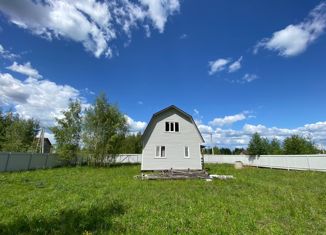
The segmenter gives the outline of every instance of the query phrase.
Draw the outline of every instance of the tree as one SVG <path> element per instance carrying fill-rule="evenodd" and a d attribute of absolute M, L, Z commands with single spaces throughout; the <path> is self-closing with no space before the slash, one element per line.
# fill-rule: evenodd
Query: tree
<path fill-rule="evenodd" d="M 223 155 L 231 155 L 232 153 L 232 151 L 228 148 L 220 148 L 220 154 Z"/>
<path fill-rule="evenodd" d="M 243 148 L 235 148 L 232 152 L 233 155 L 239 155 L 245 152 L 245 149 Z"/>
<path fill-rule="evenodd" d="M 285 139 L 284 142 L 284 153 L 287 154 L 315 154 L 319 152 L 319 151 L 316 147 L 311 140 L 305 138 L 297 135 L 292 135 L 292 136 Z"/>
<path fill-rule="evenodd" d="M 282 154 L 283 151 L 281 145 L 280 141 L 275 138 L 270 142 L 269 147 L 268 155 L 269 154 L 274 155 L 278 155 Z"/>
<path fill-rule="evenodd" d="M 109 163 L 113 162 L 117 153 L 118 153 L 121 146 L 121 142 L 127 130 L 127 123 L 125 118 L 116 106 L 109 104 L 104 93 L 98 96 L 94 105 L 86 110 L 85 114 L 84 125 L 83 141 L 85 149 L 94 164 L 103 164 L 105 159 L 108 159 Z"/>
<path fill-rule="evenodd" d="M 258 133 L 254 133 L 249 143 L 248 148 L 247 150 L 249 155 L 261 155 L 266 154 L 268 153 L 269 143 L 267 139 L 266 138 L 262 138 Z"/>
<path fill-rule="evenodd" d="M 135 135 L 127 135 L 123 138 L 120 150 L 119 149 L 119 153 L 124 154 L 140 154 L 142 151 L 141 134 L 140 132 Z"/>
<path fill-rule="evenodd" d="M 67 110 L 62 112 L 64 118 L 56 118 L 57 126 L 50 128 L 54 135 L 56 140 L 56 152 L 60 158 L 71 164 L 75 163 L 80 149 L 80 144 L 82 123 L 81 112 L 81 106 L 80 101 L 76 100 L 77 101 L 70 100 Z"/>
<path fill-rule="evenodd" d="M 0 113 L 0 151 L 17 152 L 26 152 L 31 149 L 31 147 L 39 129 L 39 121 L 32 119 L 25 119 L 21 118 L 18 114 L 13 114 L 10 110 L 5 114 Z"/>

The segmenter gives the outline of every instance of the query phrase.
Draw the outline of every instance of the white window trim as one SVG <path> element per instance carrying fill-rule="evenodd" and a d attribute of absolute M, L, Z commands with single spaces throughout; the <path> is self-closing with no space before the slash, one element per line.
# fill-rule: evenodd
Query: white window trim
<path fill-rule="evenodd" d="M 154 159 L 166 159 L 167 158 L 166 155 L 166 146 L 164 146 L 165 148 L 165 155 L 163 158 L 161 155 L 161 147 L 163 147 L 163 145 L 161 146 L 155 146 L 155 155 Z M 160 156 L 156 156 L 156 148 L 159 147 L 159 152 Z"/>
<path fill-rule="evenodd" d="M 189 146 L 185 146 L 184 147 L 184 158 L 186 158 L 186 159 L 190 158 L 190 150 Z M 185 151 L 186 153 L 185 148 L 187 147 L 188 149 L 188 156 L 185 155 Z"/>
<path fill-rule="evenodd" d="M 180 133 L 180 124 L 179 122 L 168 121 L 164 122 L 167 123 L 165 122 L 169 123 L 169 131 L 166 131 L 165 127 L 166 129 L 166 124 L 164 125 L 164 129 L 166 133 Z M 175 123 L 178 123 L 179 124 L 178 127 L 178 131 L 175 131 L 175 127 Z M 171 123 L 173 123 L 173 129 L 174 129 L 172 132 L 171 129 Z"/>

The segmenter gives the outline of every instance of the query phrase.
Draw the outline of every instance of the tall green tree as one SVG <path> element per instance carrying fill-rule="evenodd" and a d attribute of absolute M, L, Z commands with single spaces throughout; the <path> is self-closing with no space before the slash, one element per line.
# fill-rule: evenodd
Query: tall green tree
<path fill-rule="evenodd" d="M 269 149 L 268 154 L 274 155 L 278 155 L 282 154 L 283 151 L 282 148 L 280 141 L 275 138 L 273 139 L 272 140 L 269 145 Z"/>
<path fill-rule="evenodd" d="M 285 139 L 284 142 L 284 154 L 314 154 L 319 153 L 319 151 L 316 147 L 311 140 L 305 138 L 297 135 L 292 135 L 292 136 Z"/>
<path fill-rule="evenodd" d="M 117 106 L 109 104 L 105 94 L 102 94 L 98 96 L 94 105 L 86 110 L 85 115 L 84 123 L 83 140 L 84 146 L 86 151 L 91 158 L 91 162 L 95 164 L 103 164 L 105 159 L 109 160 L 108 164 L 114 162 L 116 154 L 118 154 L 121 146 L 122 140 L 124 136 L 127 131 L 127 124 L 126 120 L 124 116 L 119 110 Z"/>
<path fill-rule="evenodd" d="M 139 154 L 142 152 L 141 133 L 137 133 L 136 135 L 126 135 L 123 139 L 121 145 L 121 149 L 120 147 L 119 153 L 124 154 Z"/>
<path fill-rule="evenodd" d="M 64 118 L 56 118 L 57 125 L 51 128 L 50 128 L 53 133 L 56 140 L 56 152 L 60 158 L 66 161 L 66 163 L 74 164 L 76 162 L 80 148 L 81 133 L 82 127 L 81 106 L 80 101 L 76 100 L 70 100 L 69 105 L 67 110 L 62 112 Z"/>
<path fill-rule="evenodd" d="M 231 149 L 227 148 L 220 148 L 220 154 L 225 155 L 232 155 L 232 153 Z"/>
<path fill-rule="evenodd" d="M 266 138 L 262 138 L 258 133 L 254 133 L 249 143 L 248 148 L 247 150 L 249 155 L 260 155 L 267 154 L 268 152 L 269 144 L 267 139 Z"/>
<path fill-rule="evenodd" d="M 32 119 L 25 119 L 21 118 L 18 114 L 15 114 L 10 111 L 9 110 L 6 114 L 0 113 L 0 151 L 17 152 L 26 152 L 30 150 L 32 146 L 39 129 L 39 121 Z"/>

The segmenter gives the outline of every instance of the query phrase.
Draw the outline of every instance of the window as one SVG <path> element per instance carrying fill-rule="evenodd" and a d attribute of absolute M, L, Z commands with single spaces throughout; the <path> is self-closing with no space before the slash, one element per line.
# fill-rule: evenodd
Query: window
<path fill-rule="evenodd" d="M 165 158 L 165 146 L 156 146 L 156 150 L 155 157 L 158 158 Z"/>
<path fill-rule="evenodd" d="M 165 157 L 165 146 L 161 146 L 161 157 Z"/>
<path fill-rule="evenodd" d="M 165 131 L 168 132 L 179 132 L 179 123 L 177 122 L 165 122 Z"/>
<path fill-rule="evenodd" d="M 165 122 L 165 131 L 167 131 L 168 133 L 169 129 L 169 122 Z"/>
<path fill-rule="evenodd" d="M 156 146 L 156 157 L 159 157 L 160 155 L 160 146 Z"/>
<path fill-rule="evenodd" d="M 185 158 L 189 158 L 190 157 L 189 154 L 189 147 L 187 146 L 185 146 L 184 153 Z"/>
<path fill-rule="evenodd" d="M 179 132 L 179 123 L 177 122 L 175 122 L 175 132 Z"/>

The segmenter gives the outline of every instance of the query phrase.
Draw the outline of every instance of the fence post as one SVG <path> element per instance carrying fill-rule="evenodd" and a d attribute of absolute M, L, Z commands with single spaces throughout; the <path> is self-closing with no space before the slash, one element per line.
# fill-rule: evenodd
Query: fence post
<path fill-rule="evenodd" d="M 7 156 L 7 158 L 4 171 L 6 172 L 8 167 L 9 161 L 11 154 L 12 153 L 8 153 Z"/>
<path fill-rule="evenodd" d="M 46 154 L 46 158 L 44 168 L 48 167 L 47 166 L 48 158 L 49 154 Z"/>
<path fill-rule="evenodd" d="M 306 158 L 308 166 L 308 170 L 310 171 L 311 170 L 310 166 L 309 157 L 310 156 L 306 155 Z"/>
<path fill-rule="evenodd" d="M 32 159 L 33 154 L 31 152 L 28 164 L 27 170 L 30 170 L 30 167 Z"/>

